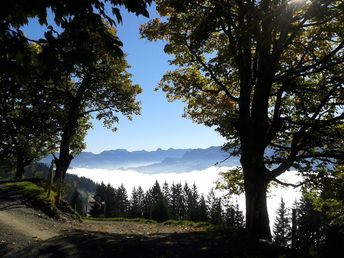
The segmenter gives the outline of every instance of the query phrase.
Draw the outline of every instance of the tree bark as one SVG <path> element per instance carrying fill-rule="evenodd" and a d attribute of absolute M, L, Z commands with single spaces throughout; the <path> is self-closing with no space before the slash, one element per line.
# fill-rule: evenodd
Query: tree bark
<path fill-rule="evenodd" d="M 272 238 L 270 229 L 266 198 L 267 188 L 269 181 L 267 178 L 264 168 L 248 169 L 243 166 L 245 182 L 246 213 L 246 229 L 257 238 L 266 240 L 271 241 Z"/>
<path fill-rule="evenodd" d="M 56 168 L 54 180 L 54 184 L 58 181 L 62 184 L 67 171 L 71 162 L 74 157 L 70 154 L 71 150 L 71 145 L 72 139 L 76 132 L 77 128 L 77 123 L 80 116 L 78 114 L 78 104 L 73 102 L 70 106 L 68 116 L 68 120 L 63 130 L 61 142 L 60 146 L 59 157 L 55 160 Z"/>
<path fill-rule="evenodd" d="M 17 157 L 16 171 L 15 176 L 16 179 L 20 179 L 23 178 L 24 172 L 25 172 L 24 167 L 25 169 L 24 159 L 22 155 L 20 154 L 18 154 Z"/>

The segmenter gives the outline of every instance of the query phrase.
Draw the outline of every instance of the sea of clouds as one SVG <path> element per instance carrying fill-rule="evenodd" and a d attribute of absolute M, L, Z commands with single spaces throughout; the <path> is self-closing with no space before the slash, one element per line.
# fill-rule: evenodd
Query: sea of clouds
<path fill-rule="evenodd" d="M 173 183 L 180 183 L 184 184 L 186 181 L 191 187 L 193 183 L 195 183 L 200 193 L 203 193 L 206 197 L 211 188 L 215 187 L 215 182 L 218 180 L 220 171 L 229 171 L 229 167 L 210 167 L 204 170 L 181 173 L 168 173 L 152 174 L 142 173 L 132 170 L 114 170 L 100 169 L 78 168 L 69 169 L 68 173 L 89 178 L 98 183 L 104 182 L 106 184 L 110 183 L 113 187 L 117 187 L 122 184 L 126 187 L 129 197 L 133 188 L 140 186 L 145 190 L 152 186 L 156 180 L 158 181 L 161 186 L 166 180 L 170 185 Z M 300 198 L 300 190 L 289 187 L 276 186 L 271 188 L 268 193 L 268 198 L 267 203 L 270 220 L 270 225 L 272 226 L 275 218 L 275 214 L 280 202 L 282 196 L 287 206 L 291 208 L 294 202 Z M 287 171 L 277 179 L 290 183 L 295 183 L 299 182 L 301 178 L 296 171 Z M 238 202 L 241 210 L 245 211 L 245 199 L 243 195 L 233 197 L 233 203 Z M 217 191 L 217 195 L 226 194 L 224 192 Z"/>

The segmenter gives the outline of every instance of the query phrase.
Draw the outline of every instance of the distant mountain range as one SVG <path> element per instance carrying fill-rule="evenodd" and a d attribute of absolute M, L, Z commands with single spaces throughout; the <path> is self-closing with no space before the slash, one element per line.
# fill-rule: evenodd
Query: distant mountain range
<path fill-rule="evenodd" d="M 98 154 L 96 154 L 89 152 L 83 152 L 72 160 L 71 167 L 76 168 L 94 168 L 117 169 L 126 170 L 130 169 L 145 173 L 157 173 L 180 172 L 188 172 L 194 170 L 202 170 L 214 165 L 223 166 L 230 166 L 239 165 L 239 159 L 235 157 L 228 158 L 229 154 L 225 152 L 219 147 L 210 147 L 205 149 L 173 149 L 171 148 L 167 150 L 158 149 L 155 151 L 134 151 L 130 152 L 124 149 L 104 151 Z M 51 159 L 51 155 L 42 160 L 43 163 L 50 163 Z"/>

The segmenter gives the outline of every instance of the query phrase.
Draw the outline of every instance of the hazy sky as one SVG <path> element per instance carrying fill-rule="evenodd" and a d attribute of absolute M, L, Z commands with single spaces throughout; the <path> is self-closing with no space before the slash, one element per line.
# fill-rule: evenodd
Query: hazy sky
<path fill-rule="evenodd" d="M 130 71 L 133 75 L 133 82 L 141 85 L 143 92 L 138 98 L 142 104 L 142 115 L 134 117 L 132 121 L 128 121 L 126 118 L 120 117 L 120 121 L 117 127 L 118 131 L 115 133 L 103 127 L 101 122 L 93 120 L 93 124 L 94 128 L 90 130 L 86 138 L 87 147 L 86 151 L 90 151 L 98 153 L 104 150 L 123 148 L 130 150 L 154 150 L 158 148 L 206 148 L 210 146 L 219 146 L 224 143 L 224 139 L 211 128 L 192 123 L 193 122 L 182 117 L 184 104 L 175 102 L 171 103 L 167 102 L 164 93 L 154 91 L 163 74 L 170 69 L 168 62 L 169 58 L 163 51 L 164 42 L 150 42 L 144 39 L 140 39 L 139 30 L 140 25 L 148 21 L 146 17 L 139 17 L 122 10 L 123 24 L 118 26 L 118 34 L 124 45 L 124 50 L 127 54 L 127 60 L 131 67 Z M 42 37 L 44 31 L 34 19 L 25 30 L 28 35 L 33 38 Z M 149 8 L 151 18 L 158 16 L 153 6 Z"/>

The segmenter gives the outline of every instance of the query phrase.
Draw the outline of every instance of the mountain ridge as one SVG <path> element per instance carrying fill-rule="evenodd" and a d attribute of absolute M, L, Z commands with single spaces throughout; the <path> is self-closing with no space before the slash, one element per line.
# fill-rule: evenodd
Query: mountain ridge
<path fill-rule="evenodd" d="M 222 166 L 234 166 L 239 164 L 238 158 L 234 157 L 228 158 L 230 154 L 224 151 L 218 146 L 212 146 L 208 148 L 184 149 L 175 149 L 171 148 L 164 150 L 159 148 L 154 151 L 147 151 L 143 150 L 139 151 L 130 151 L 123 149 L 107 150 L 97 154 L 90 152 L 83 152 L 74 158 L 71 164 L 71 168 L 91 168 L 129 170 L 134 170 L 139 172 L 148 173 L 184 172 L 195 170 L 201 170 L 219 164 Z M 49 156 L 40 161 L 44 163 L 49 163 L 53 157 Z"/>

